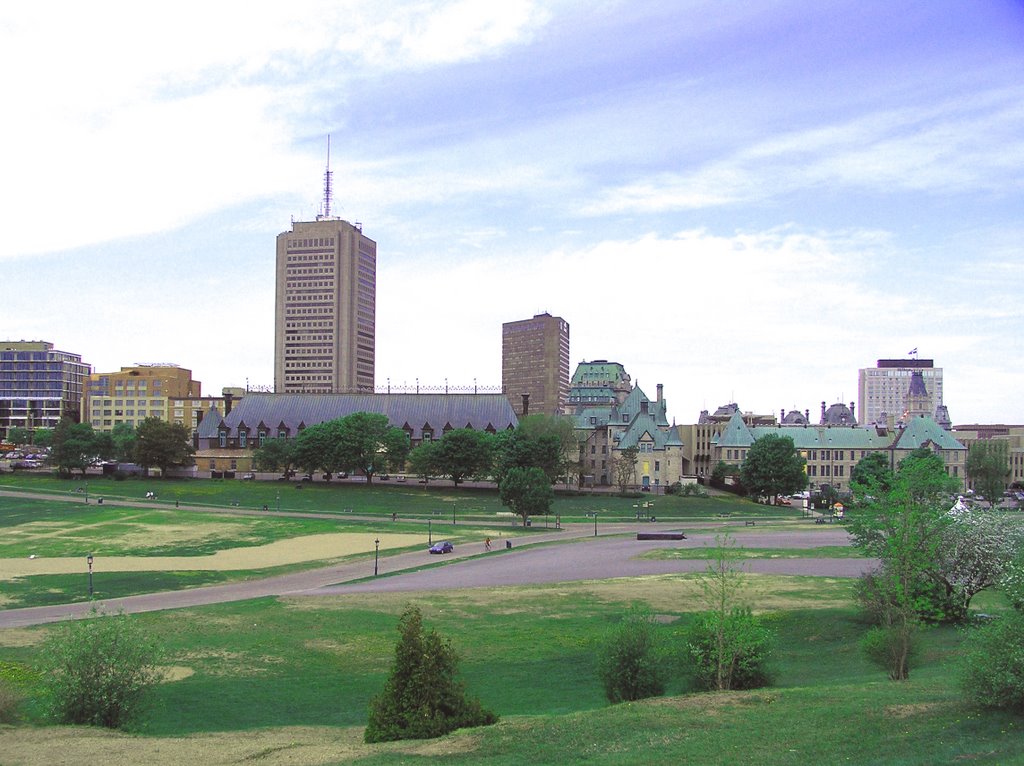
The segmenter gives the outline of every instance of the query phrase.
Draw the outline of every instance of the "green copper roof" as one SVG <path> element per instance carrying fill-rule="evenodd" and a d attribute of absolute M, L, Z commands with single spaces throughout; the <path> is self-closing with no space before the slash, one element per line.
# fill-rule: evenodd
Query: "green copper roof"
<path fill-rule="evenodd" d="M 737 410 L 731 417 L 725 429 L 719 436 L 717 440 L 718 446 L 741 447 L 748 447 L 753 444 L 755 438 L 750 430 L 743 421 L 741 413 Z"/>
<path fill-rule="evenodd" d="M 912 450 L 925 445 L 929 442 L 933 443 L 943 450 L 966 450 L 965 446 L 938 425 L 934 419 L 923 415 L 919 417 L 912 417 L 899 434 L 894 445 L 896 449 Z"/>
<path fill-rule="evenodd" d="M 622 364 L 603 360 L 596 360 L 591 362 L 582 362 L 577 366 L 571 381 L 571 386 L 581 386 L 592 385 L 613 380 L 617 381 L 626 377 L 626 373 Z"/>

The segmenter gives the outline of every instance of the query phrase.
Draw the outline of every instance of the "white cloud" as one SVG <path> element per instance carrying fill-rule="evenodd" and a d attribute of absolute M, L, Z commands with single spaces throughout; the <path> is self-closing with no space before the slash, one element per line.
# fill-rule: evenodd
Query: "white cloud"
<path fill-rule="evenodd" d="M 772 136 L 689 173 L 662 173 L 656 177 L 608 190 L 582 212 L 593 215 L 632 211 L 647 212 L 703 208 L 769 198 L 792 191 L 830 187 L 862 188 L 889 194 L 897 189 L 943 193 L 979 189 L 1002 192 L 1022 186 L 1018 169 L 1024 161 L 1024 89 L 1007 87 L 929 106 L 881 111 L 851 121 Z"/>
<path fill-rule="evenodd" d="M 165 230 L 197 217 L 256 198 L 308 189 L 322 159 L 301 155 L 294 147 L 297 137 L 324 131 L 313 92 L 334 91 L 335 100 L 344 100 L 347 81 L 366 72 L 431 66 L 472 59 L 525 40 L 548 14 L 525 0 L 492 5 L 460 1 L 367 6 L 359 2 L 281 5 L 252 3 L 150 5 L 126 3 L 91 6 L 73 3 L 0 13 L 0 67 L 8 74 L 0 87 L 0 98 L 12 108 L 0 131 L 0 164 L 4 169 L 0 206 L 20 222 L 0 247 L 0 258 L 44 252 Z M 330 63 L 330 56 L 341 53 L 346 61 Z"/>

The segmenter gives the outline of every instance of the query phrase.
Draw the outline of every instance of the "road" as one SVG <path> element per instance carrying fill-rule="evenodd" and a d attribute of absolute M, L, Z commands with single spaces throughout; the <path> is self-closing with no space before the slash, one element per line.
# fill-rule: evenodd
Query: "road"
<path fill-rule="evenodd" d="M 190 607 L 263 597 L 338 594 L 361 592 L 397 592 L 532 584 L 703 571 L 708 562 L 698 559 L 644 559 L 637 556 L 654 549 L 695 548 L 714 544 L 714 533 L 695 534 L 682 541 L 636 541 L 634 524 L 605 524 L 600 537 L 591 537 L 589 524 L 573 525 L 562 531 L 511 539 L 514 548 L 484 553 L 482 543 L 463 545 L 453 554 L 444 557 L 444 566 L 421 567 L 438 563 L 441 557 L 418 551 L 380 558 L 378 569 L 381 576 L 373 578 L 373 558 L 252 581 L 112 599 L 95 604 L 106 612 L 143 612 Z M 794 559 L 752 559 L 744 561 L 742 570 L 753 573 L 856 577 L 874 566 L 872 559 L 798 558 Z M 738 544 L 746 547 L 803 548 L 849 544 L 847 534 L 842 528 L 762 532 L 733 529 Z M 89 615 L 94 603 L 71 604 L 0 611 L 0 628 L 22 627 Z M 679 529 L 680 525 L 642 523 L 643 531 Z"/>

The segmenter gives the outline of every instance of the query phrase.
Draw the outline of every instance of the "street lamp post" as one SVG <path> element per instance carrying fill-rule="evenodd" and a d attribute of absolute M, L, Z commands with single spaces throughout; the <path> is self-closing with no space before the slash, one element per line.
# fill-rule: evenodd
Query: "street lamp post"
<path fill-rule="evenodd" d="M 379 546 L 379 538 L 375 540 L 375 555 L 374 574 L 375 578 L 378 574 L 379 547 Z"/>
<path fill-rule="evenodd" d="M 277 512 L 280 513 L 280 491 L 277 491 L 276 502 L 277 500 Z"/>
<path fill-rule="evenodd" d="M 597 537 L 598 533 L 598 516 L 597 512 L 593 512 L 594 522 L 594 536 Z"/>
<path fill-rule="evenodd" d="M 432 545 L 432 528 L 431 530 L 432 519 L 428 518 L 428 545 Z"/>
<path fill-rule="evenodd" d="M 93 565 L 94 557 L 91 553 L 87 555 L 88 573 L 88 578 L 89 598 L 92 599 L 94 594 L 93 583 Z"/>
<path fill-rule="evenodd" d="M 452 524 L 455 525 L 456 523 L 456 504 L 453 500 L 453 509 Z"/>

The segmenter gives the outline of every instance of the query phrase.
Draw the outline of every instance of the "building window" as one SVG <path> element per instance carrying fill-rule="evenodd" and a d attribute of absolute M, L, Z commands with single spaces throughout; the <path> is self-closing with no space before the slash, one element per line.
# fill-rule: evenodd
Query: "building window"
<path fill-rule="evenodd" d="M 239 447 L 243 449 L 247 447 L 247 431 L 240 430 L 238 434 L 239 443 Z"/>
<path fill-rule="evenodd" d="M 660 471 L 660 461 L 655 461 L 655 470 L 656 472 Z"/>
<path fill-rule="evenodd" d="M 266 438 L 266 431 L 259 431 L 258 436 L 258 446 L 263 448 Z"/>
<path fill-rule="evenodd" d="M 219 433 L 219 447 L 224 448 L 227 446 L 227 432 L 222 429 Z"/>

